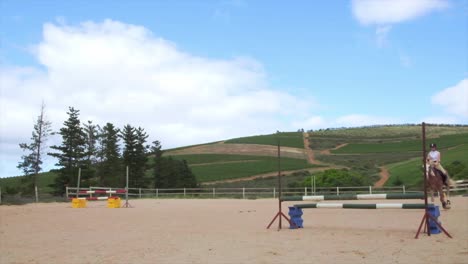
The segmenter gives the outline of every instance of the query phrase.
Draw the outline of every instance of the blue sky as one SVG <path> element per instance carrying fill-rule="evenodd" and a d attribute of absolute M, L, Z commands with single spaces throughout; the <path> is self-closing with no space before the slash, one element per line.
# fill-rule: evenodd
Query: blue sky
<path fill-rule="evenodd" d="M 468 1 L 433 0 L 279 1 L 67 1 L 1 1 L 0 6 L 0 156 L 1 162 L 0 177 L 19 174 L 16 166 L 22 154 L 17 144 L 28 141 L 42 101 L 46 103 L 46 114 L 56 131 L 63 125 L 69 105 L 79 109 L 83 123 L 89 120 L 100 125 L 110 122 L 120 127 L 126 124 L 144 127 L 152 140 L 160 140 L 164 148 L 168 148 L 257 134 L 336 127 L 429 122 L 434 123 L 468 124 Z M 52 137 L 47 144 L 60 144 L 60 138 Z M 46 161 L 49 167 L 55 162 L 49 157 Z"/>

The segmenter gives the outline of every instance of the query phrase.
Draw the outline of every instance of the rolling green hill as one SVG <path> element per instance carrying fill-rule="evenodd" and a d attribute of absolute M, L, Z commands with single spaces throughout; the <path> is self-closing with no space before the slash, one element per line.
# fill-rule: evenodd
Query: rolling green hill
<path fill-rule="evenodd" d="M 385 167 L 389 170 L 390 178 L 384 185 L 389 186 L 397 183 L 416 187 L 420 185 L 421 175 L 420 163 L 422 157 L 421 126 L 379 126 L 373 127 L 333 129 L 308 132 L 309 147 L 305 149 L 303 133 L 299 132 L 292 132 L 246 137 L 211 143 L 166 150 L 163 155 L 186 160 L 200 183 L 218 182 L 219 186 L 227 187 L 242 184 L 246 186 L 270 186 L 275 182 L 272 178 L 256 179 L 251 176 L 270 174 L 274 176 L 277 171 L 277 144 L 279 139 L 281 146 L 281 158 L 282 171 L 289 171 L 286 182 L 299 183 L 310 174 L 306 171 L 316 171 L 317 166 L 321 170 L 329 168 L 346 168 L 370 178 L 373 183 L 379 180 L 381 168 Z M 427 143 L 434 142 L 438 143 L 443 159 L 444 168 L 453 161 L 458 161 L 468 168 L 468 126 L 428 126 L 426 129 Z M 39 175 L 39 188 L 48 189 L 47 185 L 53 182 L 55 175 L 52 171 Z M 14 187 L 21 184 L 21 177 L 0 178 L 0 185 L 4 191 L 6 187 Z M 242 182 L 231 182 L 248 178 L 250 180 Z"/>

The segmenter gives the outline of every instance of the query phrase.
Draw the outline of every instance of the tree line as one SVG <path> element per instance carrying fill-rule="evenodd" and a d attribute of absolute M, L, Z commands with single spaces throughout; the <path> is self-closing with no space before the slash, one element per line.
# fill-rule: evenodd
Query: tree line
<path fill-rule="evenodd" d="M 129 188 L 193 188 L 198 186 L 195 176 L 185 160 L 178 160 L 171 157 L 164 157 L 160 141 L 153 141 L 151 145 L 147 144 L 148 135 L 144 129 L 127 124 L 121 130 L 111 123 L 107 123 L 103 126 L 95 125 L 91 120 L 83 125 L 79 118 L 79 110 L 69 106 L 68 119 L 64 121 L 63 126 L 58 132 L 51 132 L 51 123 L 44 118 L 44 105 L 42 105 L 41 112 L 34 127 L 30 144 L 21 143 L 20 148 L 27 153 L 22 156 L 17 167 L 22 170 L 27 182 L 26 187 L 31 190 L 37 186 L 37 178 L 41 170 L 42 158 L 46 148 L 45 144 L 47 137 L 53 134 L 61 135 L 62 140 L 61 144 L 50 146 L 50 151 L 46 154 L 57 159 L 57 169 L 51 170 L 58 174 L 52 186 L 54 195 L 63 195 L 67 186 L 76 186 L 79 168 L 81 171 L 80 187 L 97 186 L 122 187 L 126 185 L 126 170 L 128 166 L 129 176 Z"/>

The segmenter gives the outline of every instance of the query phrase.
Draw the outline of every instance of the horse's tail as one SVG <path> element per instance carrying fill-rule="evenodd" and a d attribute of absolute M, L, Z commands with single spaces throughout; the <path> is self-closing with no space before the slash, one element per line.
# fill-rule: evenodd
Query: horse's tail
<path fill-rule="evenodd" d="M 458 183 L 450 178 L 448 178 L 447 181 L 448 186 L 455 187 L 456 187 L 457 184 Z"/>

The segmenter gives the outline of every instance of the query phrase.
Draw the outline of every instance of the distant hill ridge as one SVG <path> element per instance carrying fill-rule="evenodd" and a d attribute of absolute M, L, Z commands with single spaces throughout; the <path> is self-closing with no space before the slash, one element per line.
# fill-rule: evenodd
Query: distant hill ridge
<path fill-rule="evenodd" d="M 391 184 L 396 172 L 404 184 L 408 177 L 408 184 L 417 184 L 417 180 L 408 174 L 417 172 L 422 149 L 421 140 L 421 125 L 390 125 L 386 126 L 378 126 L 313 130 L 305 132 L 284 132 L 265 135 L 260 135 L 164 150 L 164 156 L 171 156 L 176 159 L 185 159 L 195 174 L 199 182 L 204 183 L 216 182 L 220 186 L 237 186 L 235 182 L 241 180 L 244 185 L 252 184 L 259 186 L 271 184 L 269 178 L 277 172 L 278 141 L 280 144 L 283 169 L 292 175 L 296 172 L 305 171 L 310 173 L 332 168 L 347 168 L 359 171 L 368 175 L 376 182 L 380 179 L 379 173 L 384 165 L 390 175 L 389 179 L 386 185 Z M 468 125 L 426 125 L 426 131 L 427 143 L 435 141 L 440 147 L 443 156 L 448 159 L 443 162 L 450 162 L 454 160 L 463 159 L 462 155 L 468 153 Z M 42 182 L 51 182 L 55 176 L 53 172 L 41 173 Z M 3 178 L 0 182 L 1 187 L 15 181 L 11 178 L 7 179 Z M 290 178 L 300 180 L 305 176 L 296 176 Z M 408 172 L 400 166 L 409 166 Z M 223 185 L 223 181 L 230 184 Z"/>

